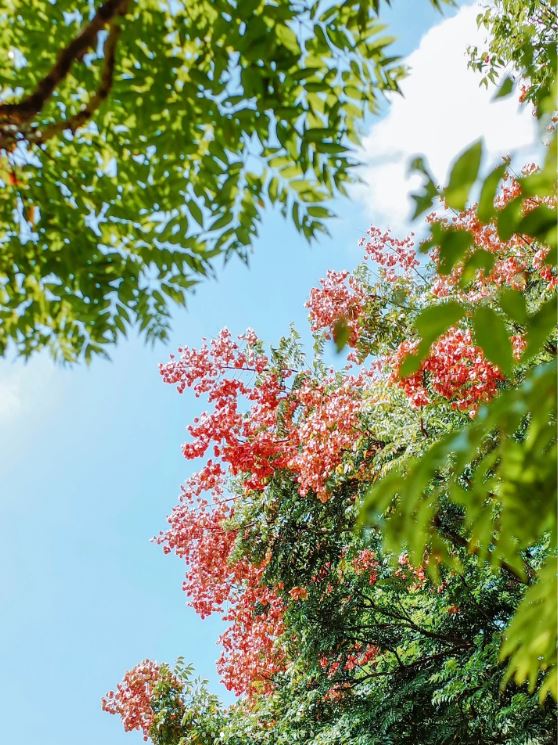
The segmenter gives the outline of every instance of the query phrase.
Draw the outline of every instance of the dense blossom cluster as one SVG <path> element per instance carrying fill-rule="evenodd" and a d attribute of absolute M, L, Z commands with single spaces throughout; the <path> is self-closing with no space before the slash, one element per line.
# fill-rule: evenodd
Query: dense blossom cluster
<path fill-rule="evenodd" d="M 178 357 L 161 366 L 162 380 L 178 386 L 179 393 L 190 387 L 197 396 L 205 396 L 212 407 L 187 427 L 192 440 L 182 447 L 184 456 L 189 459 L 213 455 L 183 486 L 179 503 L 169 517 L 169 529 L 156 538 L 166 553 L 173 551 L 188 564 L 184 587 L 192 605 L 202 617 L 214 612 L 221 612 L 230 625 L 221 639 L 223 650 L 217 666 L 227 687 L 239 694 L 264 690 L 272 678 L 284 665 L 284 655 L 277 640 L 282 635 L 284 603 L 279 592 L 265 586 L 261 580 L 264 566 L 255 566 L 245 559 L 235 560 L 232 556 L 238 533 L 234 525 L 236 497 L 224 494 L 225 477 L 237 477 L 239 490 L 264 490 L 268 481 L 279 469 L 289 471 L 298 483 L 301 498 L 312 494 L 324 503 L 329 498 L 328 479 L 342 461 L 345 452 L 354 450 L 358 444 L 358 431 L 366 384 L 371 376 L 365 372 L 341 378 L 332 372 L 317 380 L 307 372 L 300 373 L 298 386 L 287 387 L 295 371 L 273 369 L 269 359 L 259 351 L 260 342 L 251 330 L 235 341 L 226 329 L 215 340 L 198 350 L 180 349 Z"/>
<path fill-rule="evenodd" d="M 470 233 L 475 249 L 483 249 L 494 257 L 494 264 L 488 273 L 479 270 L 465 289 L 460 288 L 465 262 L 459 262 L 449 275 L 438 274 L 433 284 L 432 291 L 436 297 L 458 296 L 471 302 L 493 296 L 503 286 L 521 291 L 525 289 L 528 280 L 542 279 L 548 284 L 549 290 L 555 288 L 558 283 L 556 268 L 544 263 L 549 248 L 542 247 L 530 236 L 515 233 L 507 240 L 503 240 L 499 237 L 497 227 L 492 223 L 484 223 L 479 220 L 476 207 L 472 206 L 449 219 L 433 214 L 428 217 L 429 222 L 439 222 Z M 516 179 L 509 177 L 495 200 L 496 209 L 502 209 L 520 194 L 522 188 Z M 542 205 L 553 207 L 556 203 L 555 197 L 527 199 L 523 203 L 523 208 L 526 213 Z M 522 171 L 524 175 L 532 174 L 538 168 L 533 164 L 528 164 Z M 434 251 L 433 255 L 436 262 L 437 255 Z"/>
<path fill-rule="evenodd" d="M 191 387 L 197 396 L 206 395 L 213 408 L 194 420 L 187 430 L 193 439 L 182 447 L 186 459 L 203 458 L 212 444 L 214 456 L 188 484 L 186 490 L 199 494 L 204 491 L 219 492 L 224 474 L 241 475 L 244 489 L 260 490 L 264 488 L 269 478 L 279 469 L 287 469 L 297 478 L 302 496 L 313 490 L 322 502 L 328 499 L 326 483 L 329 476 L 340 462 L 344 451 L 355 446 L 355 434 L 362 405 L 362 391 L 369 373 L 362 372 L 355 376 L 346 376 L 342 381 L 333 373 L 319 380 L 307 373 L 301 373 L 302 382 L 293 390 L 287 390 L 287 381 L 294 373 L 290 370 L 271 370 L 269 359 L 255 350 L 259 342 L 251 330 L 239 338 L 244 347 L 233 340 L 226 328 L 209 347 L 206 343 L 201 350 L 182 349 L 179 358 L 160 366 L 163 381 L 177 385 L 179 392 Z M 255 380 L 250 384 L 240 378 L 239 373 L 253 373 Z"/>
<path fill-rule="evenodd" d="M 353 348 L 348 357 L 352 362 L 362 362 L 368 352 L 360 343 L 368 331 L 366 313 L 371 301 L 381 297 L 381 285 L 392 284 L 415 271 L 416 291 L 438 299 L 454 299 L 473 303 L 494 297 L 504 287 L 523 291 L 530 281 L 543 281 L 550 290 L 558 284 L 557 271 L 544 261 L 549 251 L 528 236 L 515 234 L 506 241 L 501 240 L 494 224 L 480 222 L 475 206 L 450 218 L 433 214 L 427 220 L 471 233 L 474 250 L 483 249 L 494 258 L 489 271 L 478 269 L 464 281 L 465 260 L 458 262 L 449 274 L 436 271 L 433 275 L 417 270 L 419 264 L 412 234 L 403 239 L 395 239 L 391 234 L 372 227 L 359 243 L 365 252 L 365 258 L 372 259 L 380 270 L 380 284 L 370 285 L 359 275 L 352 275 L 347 272 L 329 272 L 320 289 L 313 290 L 307 304 L 312 329 L 330 339 L 337 322 L 344 318 L 350 329 L 348 344 Z M 399 373 L 402 361 L 417 348 L 416 340 L 409 338 L 401 342 L 395 352 L 376 359 L 375 363 L 393 384 L 401 386 L 413 407 L 420 408 L 433 402 L 433 396 L 448 400 L 455 409 L 474 415 L 481 403 L 489 400 L 498 392 L 498 384 L 504 379 L 501 371 L 487 360 L 483 352 L 473 341 L 470 329 L 465 326 L 450 329 L 433 347 L 418 372 L 401 381 Z M 520 187 L 517 181 L 510 177 L 496 199 L 495 206 L 500 209 L 518 196 Z M 525 346 L 525 339 L 517 334 L 511 337 L 515 357 L 519 358 Z M 543 200 L 527 200 L 527 211 L 543 203 L 554 203 L 550 197 Z M 437 251 L 431 251 L 434 267 L 438 269 L 439 257 Z M 531 173 L 536 167 L 528 166 L 523 172 Z M 360 355 L 353 352 L 360 345 Z"/>
<path fill-rule="evenodd" d="M 419 589 L 423 587 L 427 580 L 426 570 L 424 566 L 413 566 L 410 561 L 407 553 L 403 553 L 399 557 L 398 561 L 399 567 L 393 574 L 404 581 L 412 580 L 409 588 L 411 591 Z M 438 591 L 442 592 L 443 586 L 441 583 L 438 587 Z"/>
<path fill-rule="evenodd" d="M 363 372 L 355 376 L 347 375 L 340 383 L 333 375 L 323 381 L 308 380 L 296 391 L 295 398 L 298 407 L 299 415 L 288 435 L 289 444 L 292 454 L 288 462 L 288 467 L 297 477 L 301 495 L 305 496 L 312 490 L 323 503 L 329 499 L 327 480 L 341 461 L 344 452 L 358 448 L 359 422 L 363 407 L 364 393 L 369 376 Z"/>
<path fill-rule="evenodd" d="M 141 731 L 146 742 L 154 720 L 154 713 L 151 705 L 154 689 L 161 679 L 163 672 L 162 667 L 150 660 L 145 660 L 125 674 L 122 681 L 118 684 L 116 692 L 111 691 L 102 699 L 102 707 L 104 711 L 113 714 L 118 714 L 122 719 L 125 731 L 130 731 L 136 729 Z M 177 691 L 182 690 L 182 682 L 166 669 L 165 675 Z"/>
<path fill-rule="evenodd" d="M 377 580 L 378 561 L 375 552 L 369 549 L 363 549 L 352 559 L 352 565 L 354 572 L 358 575 L 366 574 L 370 585 L 374 585 Z"/>
<path fill-rule="evenodd" d="M 260 691 L 284 665 L 283 653 L 276 643 L 282 632 L 283 603 L 280 597 L 260 582 L 264 566 L 257 566 L 245 560 L 234 561 L 231 556 L 238 532 L 225 526 L 234 514 L 233 502 L 220 499 L 217 492 L 211 505 L 206 499 L 191 494 L 191 481 L 183 489 L 180 503 L 174 508 L 169 518 L 170 528 L 156 538 L 166 553 L 173 551 L 187 563 L 188 568 L 183 588 L 195 610 L 203 617 L 215 612 L 222 612 L 229 626 L 221 638 L 222 653 L 218 661 L 218 669 L 226 686 L 238 694 Z M 198 489 L 198 482 L 195 476 L 193 480 Z M 258 606 L 260 613 L 253 612 Z"/>
<path fill-rule="evenodd" d="M 395 282 L 399 276 L 407 276 L 419 266 L 415 245 L 414 234 L 409 235 L 401 239 L 395 237 L 388 231 L 383 231 L 376 227 L 372 226 L 368 230 L 366 236 L 359 241 L 359 246 L 363 248 L 367 259 L 372 259 L 376 266 L 380 268 L 380 278 L 389 282 Z"/>
<path fill-rule="evenodd" d="M 306 305 L 308 309 L 311 328 L 314 333 L 323 333 L 326 339 L 331 339 L 338 321 L 343 320 L 347 325 L 349 332 L 348 345 L 355 348 L 365 325 L 367 305 L 376 298 L 369 284 L 362 278 L 347 271 L 328 271 L 325 278 L 320 280 L 320 287 L 312 289 Z M 363 249 L 365 259 L 370 259 L 379 271 L 381 282 L 395 283 L 401 277 L 407 278 L 419 266 L 413 233 L 400 240 L 387 231 L 383 231 L 373 226 L 368 229 L 366 236 L 359 240 L 359 247 Z M 356 361 L 356 357 L 350 355 L 349 360 Z"/>
<path fill-rule="evenodd" d="M 231 597 L 228 610 L 223 619 L 231 624 L 219 640 L 223 650 L 217 664 L 217 668 L 226 687 L 238 695 L 243 694 L 266 693 L 272 691 L 274 675 L 286 668 L 286 655 L 279 640 L 284 630 L 284 602 L 277 592 L 265 586 L 262 582 L 262 567 L 252 567 L 246 571 L 245 585 Z"/>
<path fill-rule="evenodd" d="M 461 411 L 475 412 L 480 402 L 489 400 L 497 393 L 497 384 L 504 378 L 498 368 L 488 361 L 479 347 L 474 344 L 469 329 L 453 328 L 435 343 L 428 357 L 424 360 L 416 373 L 403 379 L 398 374 L 399 364 L 416 348 L 413 343 L 403 342 L 397 350 L 394 369 L 392 373 L 392 381 L 402 387 L 413 406 L 418 408 L 427 405 L 430 401 L 429 389 L 451 402 L 453 407 Z"/>
<path fill-rule="evenodd" d="M 183 445 L 183 454 L 188 459 L 203 457 L 213 443 L 214 454 L 231 474 L 250 474 L 246 487 L 255 489 L 262 488 L 269 477 L 280 464 L 274 461 L 282 455 L 275 433 L 276 414 L 279 403 L 284 397 L 284 381 L 268 370 L 270 360 L 264 355 L 258 353 L 258 339 L 250 329 L 236 343 L 227 329 L 223 329 L 215 340 L 199 349 L 179 349 L 180 357 L 160 366 L 163 381 L 176 385 L 180 393 L 189 387 L 198 397 L 204 395 L 213 408 L 194 420 L 187 430 L 194 440 Z M 210 462 L 211 478 L 219 473 L 218 466 Z M 243 409 L 247 404 L 250 408 L 250 416 L 244 416 Z M 258 377 L 254 384 L 241 376 Z M 205 469 L 200 479 L 210 474 Z"/>
<path fill-rule="evenodd" d="M 324 278 L 320 280 L 320 287 L 312 289 L 306 306 L 309 310 L 310 325 L 313 332 L 326 331 L 326 338 L 331 338 L 336 323 L 341 319 L 345 321 L 349 330 L 349 345 L 354 347 L 358 340 L 360 323 L 365 306 L 369 299 L 368 290 L 363 283 L 347 271 L 335 271 L 329 270 Z"/>

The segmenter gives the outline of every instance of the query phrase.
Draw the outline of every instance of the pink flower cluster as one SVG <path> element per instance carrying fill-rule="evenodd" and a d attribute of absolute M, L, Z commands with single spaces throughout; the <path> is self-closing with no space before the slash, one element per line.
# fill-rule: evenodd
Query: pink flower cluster
<path fill-rule="evenodd" d="M 329 270 L 325 278 L 320 280 L 320 287 L 311 290 L 309 299 L 306 304 L 309 314 L 311 328 L 314 333 L 326 330 L 326 338 L 331 339 L 335 325 L 338 321 L 343 319 L 347 324 L 350 333 L 348 342 L 349 346 L 355 346 L 358 339 L 360 322 L 367 299 L 367 290 L 359 280 L 347 271 L 335 271 Z"/>
<path fill-rule="evenodd" d="M 213 408 L 194 420 L 187 430 L 194 440 L 183 445 L 183 455 L 188 459 L 203 457 L 213 443 L 214 456 L 232 474 L 251 474 L 246 481 L 247 488 L 261 489 L 276 468 L 281 465 L 281 451 L 274 433 L 278 405 L 284 397 L 283 381 L 279 381 L 273 373 L 264 374 L 269 364 L 268 358 L 257 351 L 258 339 L 250 329 L 238 340 L 245 343 L 242 347 L 233 340 L 229 331 L 224 328 L 215 340 L 198 350 L 186 348 L 179 350 L 180 357 L 160 366 L 163 382 L 176 384 L 180 394 L 188 387 L 198 396 L 205 395 Z M 223 472 L 211 461 L 211 473 L 217 477 Z M 247 382 L 245 375 L 258 377 L 256 384 Z M 242 411 L 249 405 L 251 416 L 246 416 Z M 204 470 L 202 478 L 206 478 L 208 473 Z"/>
<path fill-rule="evenodd" d="M 200 351 L 182 350 L 180 358 L 161 366 L 163 381 L 178 385 L 179 392 L 190 386 L 197 395 L 205 394 L 213 409 L 203 413 L 187 428 L 193 440 L 182 447 L 184 456 L 189 459 L 205 456 L 212 444 L 215 460 L 210 459 L 189 484 L 188 489 L 199 495 L 203 490 L 220 491 L 224 474 L 240 475 L 245 489 L 262 490 L 276 470 L 288 469 L 297 479 L 302 497 L 313 490 L 322 502 L 328 499 L 327 480 L 341 461 L 345 451 L 354 448 L 358 434 L 359 418 L 362 408 L 362 392 L 371 373 L 362 372 L 355 376 L 346 375 L 341 381 L 333 374 L 320 381 L 308 376 L 296 390 L 288 391 L 286 383 L 293 371 L 284 371 L 281 377 L 269 368 L 269 359 L 252 351 L 257 339 L 251 335 L 244 335 L 248 349 L 241 349 L 225 329 L 209 348 L 206 343 Z M 238 376 L 247 370 L 258 375 L 250 385 Z"/>
<path fill-rule="evenodd" d="M 222 612 L 224 620 L 230 624 L 220 639 L 222 651 L 218 661 L 218 670 L 226 687 L 238 694 L 255 692 L 267 687 L 274 674 L 283 669 L 284 655 L 277 641 L 283 631 L 283 602 L 276 592 L 262 584 L 263 566 L 258 567 L 245 560 L 233 560 L 232 553 L 236 538 L 236 531 L 225 527 L 225 522 L 234 515 L 234 504 L 217 498 L 211 504 L 204 498 L 196 497 L 185 487 L 180 501 L 169 517 L 170 528 L 155 539 L 166 553 L 173 551 L 187 563 L 188 569 L 183 588 L 190 600 L 190 604 L 203 618 L 215 612 Z"/>
<path fill-rule="evenodd" d="M 250 565 L 245 574 L 244 585 L 231 596 L 228 612 L 222 617 L 231 624 L 219 640 L 223 650 L 217 662 L 217 668 L 226 687 L 239 695 L 243 694 L 268 693 L 273 690 L 273 679 L 276 674 L 285 669 L 286 657 L 280 638 L 284 631 L 284 604 L 277 592 L 264 586 L 261 581 L 263 568 Z"/>
<path fill-rule="evenodd" d="M 336 323 L 344 319 L 349 329 L 349 347 L 356 347 L 362 328 L 366 306 L 373 297 L 370 289 L 365 282 L 347 271 L 328 271 L 326 277 L 320 280 L 320 287 L 312 289 L 306 305 L 308 309 L 311 328 L 314 333 L 325 332 L 325 337 L 331 340 Z M 382 281 L 393 283 L 400 277 L 406 277 L 419 266 L 413 233 L 400 240 L 387 231 L 382 231 L 375 227 L 369 227 L 366 236 L 359 240 L 359 247 L 364 249 L 365 259 L 371 259 L 380 269 Z M 350 359 L 357 361 L 353 354 Z"/>
<path fill-rule="evenodd" d="M 341 383 L 333 376 L 321 382 L 309 381 L 296 391 L 295 398 L 299 415 L 297 420 L 293 421 L 292 430 L 289 435 L 292 454 L 287 463 L 288 468 L 297 476 L 300 494 L 304 496 L 312 490 L 323 503 L 329 499 L 327 480 L 341 461 L 343 453 L 354 449 L 358 443 L 360 416 L 362 412 L 363 400 L 359 392 L 363 390 L 368 380 L 368 375 L 363 372 L 356 376 L 346 374 Z"/>
<path fill-rule="evenodd" d="M 369 549 L 363 549 L 352 559 L 352 567 L 357 575 L 368 574 L 369 576 L 369 582 L 372 586 L 376 583 L 378 575 L 377 572 L 379 564 L 378 563 L 375 552 Z"/>
<path fill-rule="evenodd" d="M 395 356 L 391 380 L 401 386 L 413 406 L 418 408 L 430 402 L 430 390 L 451 402 L 454 408 L 474 415 L 481 401 L 489 401 L 498 392 L 497 384 L 505 378 L 498 369 L 486 359 L 482 350 L 473 343 L 470 330 L 453 327 L 434 344 L 428 357 L 423 361 L 419 370 L 414 374 L 401 379 L 398 372 L 401 362 L 417 348 L 413 342 L 405 342 L 400 345 Z"/>
<path fill-rule="evenodd" d="M 524 289 L 529 279 L 542 279 L 548 283 L 550 290 L 557 286 L 558 280 L 555 268 L 543 262 L 549 250 L 541 246 L 529 235 L 513 234 L 507 242 L 500 239 L 495 223 L 481 223 L 478 218 L 476 206 L 461 212 L 449 221 L 434 214 L 429 216 L 428 221 L 449 224 L 456 229 L 469 231 L 472 235 L 475 249 L 484 249 L 496 258 L 492 270 L 485 277 L 480 270 L 466 292 L 458 290 L 463 270 L 463 264 L 459 262 L 448 276 L 438 275 L 434 281 L 432 292 L 437 297 L 460 296 L 472 302 L 482 298 L 493 296 L 502 286 L 509 287 L 520 291 Z M 495 200 L 495 208 L 501 210 L 521 193 L 521 185 L 516 179 L 508 178 Z M 555 197 L 546 197 L 542 199 L 527 199 L 523 204 L 525 215 L 542 204 L 552 207 L 557 203 Z M 524 175 L 532 174 L 538 168 L 533 164 L 529 164 L 522 169 Z"/>
<path fill-rule="evenodd" d="M 270 477 L 278 470 L 289 470 L 298 482 L 301 497 L 313 491 L 322 502 L 329 498 L 327 480 L 341 462 L 345 452 L 354 449 L 358 440 L 363 389 L 370 376 L 365 373 L 340 379 L 333 373 L 320 381 L 308 375 L 294 390 L 288 390 L 287 382 L 293 371 L 272 371 L 268 358 L 258 351 L 259 341 L 250 330 L 236 342 L 225 329 L 216 340 L 198 350 L 182 349 L 179 358 L 161 366 L 163 381 L 177 385 L 180 393 L 190 387 L 198 396 L 205 395 L 212 408 L 197 418 L 188 429 L 193 439 L 182 448 L 187 459 L 206 456 L 211 449 L 213 456 L 184 485 L 179 502 L 169 517 L 169 529 L 155 539 L 166 553 L 173 551 L 186 562 L 188 568 L 183 587 L 196 611 L 203 617 L 221 611 L 230 625 L 221 639 L 223 650 L 218 666 L 225 684 L 237 693 L 251 693 L 266 687 L 275 673 L 282 669 L 284 658 L 278 639 L 283 632 L 284 603 L 279 594 L 262 583 L 263 567 L 256 567 L 245 559 L 233 560 L 233 550 L 238 533 L 229 526 L 235 514 L 236 498 L 224 497 L 224 483 L 227 476 L 238 477 L 240 486 L 247 491 L 264 489 Z M 294 601 L 302 599 L 305 591 L 299 588 L 301 594 L 291 595 Z M 247 373 L 253 378 L 250 382 L 240 377 Z"/>
<path fill-rule="evenodd" d="M 145 660 L 124 675 L 123 679 L 117 686 L 116 692 L 110 691 L 102 700 L 102 709 L 111 714 L 117 714 L 121 717 L 125 731 L 130 731 L 136 729 L 142 731 L 144 740 L 147 741 L 153 722 L 153 710 L 151 704 L 154 689 L 161 677 L 161 667 L 156 663 L 150 660 Z M 172 683 L 177 690 L 182 690 L 182 683 L 170 673 Z"/>
<path fill-rule="evenodd" d="M 425 567 L 421 566 L 416 567 L 411 564 L 407 553 L 402 553 L 398 560 L 399 568 L 394 572 L 395 576 L 406 581 L 412 578 L 413 582 L 410 586 L 410 590 L 414 590 L 422 588 L 426 582 L 427 579 Z"/>
<path fill-rule="evenodd" d="M 419 266 L 415 245 L 414 235 L 411 234 L 401 239 L 396 238 L 388 231 L 383 231 L 373 226 L 368 229 L 366 236 L 359 241 L 359 246 L 364 248 L 366 258 L 372 259 L 382 270 L 382 278 L 392 283 L 400 276 L 408 275 Z"/>
<path fill-rule="evenodd" d="M 179 504 L 174 507 L 168 519 L 170 527 L 166 532 L 160 534 L 153 540 L 162 545 L 165 553 L 173 552 L 187 563 L 188 569 L 183 588 L 190 599 L 191 606 L 203 617 L 222 610 L 225 603 L 230 599 L 235 583 L 242 580 L 244 567 L 227 563 L 236 538 L 236 531 L 225 529 L 225 521 L 232 517 L 234 508 L 224 500 L 210 504 L 205 498 L 194 499 L 188 491 L 184 488 Z"/>

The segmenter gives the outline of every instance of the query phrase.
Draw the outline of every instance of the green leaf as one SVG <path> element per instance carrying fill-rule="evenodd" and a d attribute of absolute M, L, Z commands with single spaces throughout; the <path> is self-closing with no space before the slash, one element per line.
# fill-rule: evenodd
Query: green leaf
<path fill-rule="evenodd" d="M 514 234 L 518 232 L 518 225 L 522 217 L 523 197 L 520 195 L 507 204 L 502 210 L 498 212 L 497 223 L 498 237 L 503 241 L 508 241 Z"/>
<path fill-rule="evenodd" d="M 522 360 L 525 361 L 530 359 L 538 353 L 547 341 L 553 331 L 556 327 L 557 319 L 557 311 L 556 298 L 554 297 L 544 303 L 538 311 L 534 315 L 530 317 L 527 323 L 527 347 L 523 356 Z"/>
<path fill-rule="evenodd" d="M 333 213 L 329 209 L 325 207 L 312 205 L 313 206 L 309 206 L 307 211 L 310 216 L 321 218 L 328 218 L 333 216 Z"/>
<path fill-rule="evenodd" d="M 189 212 L 199 225 L 203 228 L 203 214 L 200 208 L 194 200 L 188 200 L 187 204 Z"/>
<path fill-rule="evenodd" d="M 337 143 L 329 142 L 323 142 L 317 141 L 315 145 L 317 151 L 323 153 L 335 154 L 339 154 L 347 152 L 347 147 Z"/>
<path fill-rule="evenodd" d="M 495 94 L 492 99 L 493 101 L 509 96 L 513 92 L 514 86 L 514 79 L 510 76 L 506 76 L 502 83 Z"/>
<path fill-rule="evenodd" d="M 461 273 L 460 286 L 465 287 L 475 278 L 479 270 L 482 270 L 485 276 L 489 274 L 493 267 L 495 262 L 495 255 L 484 249 L 476 249 L 466 260 Z"/>
<path fill-rule="evenodd" d="M 477 215 L 480 221 L 484 223 L 489 222 L 495 213 L 495 208 L 494 203 L 500 182 L 505 175 L 508 166 L 504 163 L 493 169 L 485 179 L 482 186 L 477 211 Z"/>
<path fill-rule="evenodd" d="M 415 326 L 422 339 L 430 344 L 438 338 L 449 328 L 457 323 L 465 315 L 465 308 L 461 303 L 454 301 L 449 301 L 425 308 L 417 317 L 415 321 Z"/>
<path fill-rule="evenodd" d="M 490 307 L 483 305 L 476 309 L 473 315 L 473 325 L 476 342 L 483 350 L 488 360 L 497 366 L 506 375 L 511 374 L 513 363 L 513 355 L 511 343 L 505 323 L 501 317 Z"/>
<path fill-rule="evenodd" d="M 340 318 L 335 323 L 333 329 L 333 339 L 336 347 L 336 351 L 339 353 L 344 349 L 348 342 L 350 337 L 350 328 L 346 318 Z"/>
<path fill-rule="evenodd" d="M 465 208 L 468 200 L 470 190 L 475 182 L 478 174 L 482 158 L 483 148 L 482 140 L 479 140 L 466 150 L 455 162 L 451 171 L 448 185 L 444 191 L 444 196 L 448 206 L 454 209 L 461 210 Z"/>
<path fill-rule="evenodd" d="M 424 183 L 422 192 L 413 193 L 411 196 L 415 203 L 415 209 L 411 219 L 415 219 L 429 209 L 438 195 L 438 189 L 434 182 L 423 157 L 417 157 L 410 162 L 408 170 L 409 174 L 416 172 L 421 173 L 424 177 Z"/>
<path fill-rule="evenodd" d="M 233 213 L 226 213 L 219 217 L 213 222 L 208 229 L 210 231 L 218 230 L 230 224 L 233 218 Z"/>
<path fill-rule="evenodd" d="M 456 263 L 460 261 L 469 247 L 470 247 L 473 241 L 473 234 L 467 231 L 450 228 L 443 231 L 439 244 L 440 252 L 439 270 L 441 275 L 446 275 L 450 274 Z"/>
<path fill-rule="evenodd" d="M 516 232 L 534 237 L 544 242 L 549 232 L 556 227 L 557 219 L 557 213 L 556 208 L 553 209 L 545 205 L 539 205 L 527 213 L 519 222 L 517 226 Z"/>
<path fill-rule="evenodd" d="M 300 54 L 300 49 L 296 35 L 290 27 L 279 23 L 275 28 L 275 33 L 281 44 L 295 54 Z"/>
<path fill-rule="evenodd" d="M 500 291 L 498 298 L 500 306 L 505 313 L 514 321 L 522 325 L 526 323 L 528 318 L 525 296 L 520 292 L 509 288 L 505 288 Z"/>

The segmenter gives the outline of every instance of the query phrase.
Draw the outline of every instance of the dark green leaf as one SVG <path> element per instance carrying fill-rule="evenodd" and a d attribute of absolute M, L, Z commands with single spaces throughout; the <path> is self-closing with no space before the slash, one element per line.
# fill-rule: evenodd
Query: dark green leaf
<path fill-rule="evenodd" d="M 497 100 L 509 96 L 513 92 L 514 86 L 514 79 L 510 76 L 506 76 L 503 81 L 495 95 L 493 96 L 492 100 Z"/>
<path fill-rule="evenodd" d="M 473 236 L 469 231 L 459 230 L 449 228 L 442 233 L 439 245 L 440 251 L 440 255 L 439 270 L 442 275 L 449 275 L 457 262 L 458 263 L 463 257 L 473 241 Z"/>

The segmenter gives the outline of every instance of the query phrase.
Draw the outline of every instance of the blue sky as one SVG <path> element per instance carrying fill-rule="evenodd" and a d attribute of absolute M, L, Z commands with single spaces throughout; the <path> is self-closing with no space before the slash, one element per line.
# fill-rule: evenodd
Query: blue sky
<path fill-rule="evenodd" d="M 351 200 L 334 204 L 341 218 L 332 224 L 332 238 L 310 247 L 277 215 L 267 214 L 249 269 L 234 260 L 219 271 L 219 280 L 201 285 L 186 310 L 175 312 L 171 342 L 150 350 L 133 338 L 117 347 L 111 362 L 97 361 L 89 368 L 59 369 L 40 358 L 26 365 L 0 361 L 0 521 L 4 534 L 0 549 L 0 661 L 2 673 L 0 712 L 4 742 L 14 745 L 133 745 L 142 742 L 140 735 L 124 733 L 118 720 L 100 712 L 99 697 L 119 681 L 124 671 L 145 657 L 171 662 L 182 654 L 217 691 L 224 692 L 215 673 L 216 641 L 221 629 L 219 619 L 201 621 L 186 605 L 181 588 L 183 565 L 173 557 L 166 557 L 148 539 L 162 528 L 183 481 L 192 468 L 179 454 L 187 424 L 195 414 L 195 402 L 160 382 L 157 365 L 181 344 L 196 345 L 226 325 L 236 334 L 251 326 L 268 342 L 275 343 L 293 321 L 306 330 L 304 303 L 310 290 L 328 268 L 351 268 L 359 259 L 356 243 L 373 219 L 403 223 L 407 205 L 398 175 L 384 167 L 365 171 L 370 185 Z M 379 141 L 388 151 L 390 131 L 400 160 L 410 147 L 422 148 L 422 141 L 413 137 L 420 122 L 426 132 L 442 124 L 420 108 L 384 118 L 384 128 L 373 128 L 366 151 L 374 161 Z M 406 55 L 416 49 L 425 31 L 442 21 L 425 0 L 395 0 L 394 9 L 385 15 L 398 39 L 397 50 Z M 476 135 L 474 111 L 468 125 L 451 126 L 452 104 L 442 125 L 467 145 Z M 522 144 L 530 125 L 522 123 L 513 136 Z M 407 135 L 400 133 L 403 120 L 412 128 Z M 449 135 L 449 151 L 458 149 Z M 430 49 L 430 58 L 436 60 L 436 48 Z M 424 56 L 415 58 L 418 70 Z"/>

